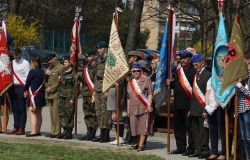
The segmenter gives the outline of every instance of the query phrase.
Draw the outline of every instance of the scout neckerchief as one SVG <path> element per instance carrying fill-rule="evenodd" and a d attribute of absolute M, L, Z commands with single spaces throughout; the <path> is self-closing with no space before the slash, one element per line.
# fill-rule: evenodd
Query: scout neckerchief
<path fill-rule="evenodd" d="M 187 78 L 186 77 L 182 67 L 177 69 L 177 73 L 179 78 L 180 83 L 185 92 L 189 98 L 190 100 L 192 96 L 192 88 Z"/>

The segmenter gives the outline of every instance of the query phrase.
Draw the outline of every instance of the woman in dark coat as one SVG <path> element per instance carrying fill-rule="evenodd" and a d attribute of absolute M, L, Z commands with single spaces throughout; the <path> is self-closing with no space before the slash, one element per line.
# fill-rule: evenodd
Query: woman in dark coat
<path fill-rule="evenodd" d="M 25 137 L 41 136 L 40 131 L 42 123 L 42 106 L 43 108 L 46 104 L 45 97 L 44 76 L 44 71 L 41 67 L 41 60 L 39 56 L 33 56 L 31 60 L 31 69 L 28 74 L 26 82 L 25 87 L 24 97 L 28 97 L 29 99 L 29 104 L 28 102 L 29 110 L 29 114 L 30 116 L 32 129 L 30 133 L 25 135 L 27 136 Z"/>

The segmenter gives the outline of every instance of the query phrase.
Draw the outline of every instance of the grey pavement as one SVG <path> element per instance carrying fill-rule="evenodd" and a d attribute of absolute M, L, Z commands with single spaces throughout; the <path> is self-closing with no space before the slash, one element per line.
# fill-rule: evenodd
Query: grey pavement
<path fill-rule="evenodd" d="M 184 157 L 180 155 L 167 155 L 167 134 L 165 133 L 154 133 L 156 134 L 152 137 L 148 136 L 147 146 L 145 150 L 146 151 L 140 152 L 143 154 L 147 154 L 156 155 L 164 158 L 168 160 L 183 160 L 198 159 L 196 158 L 192 158 Z M 57 141 L 74 142 L 79 143 L 83 143 L 81 144 L 86 145 L 88 144 L 100 146 L 100 148 L 107 147 L 118 147 L 116 148 L 127 150 L 129 146 L 123 145 L 124 146 L 111 145 L 108 143 L 103 143 L 87 141 L 81 141 L 73 139 L 71 140 L 59 140 L 55 138 L 51 139 L 52 138 L 46 138 L 44 135 L 50 132 L 50 118 L 49 107 L 47 106 L 45 107 L 44 107 L 42 112 L 43 118 L 43 122 L 42 126 L 41 131 L 42 136 L 29 138 L 25 137 L 25 135 L 18 136 L 14 135 L 8 135 L 0 134 L 0 137 L 8 137 L 23 138 L 32 139 L 47 140 L 51 141 L 52 140 L 56 142 Z M 78 137 L 83 136 L 86 132 L 86 127 L 84 121 L 84 115 L 82 109 L 82 99 L 81 97 L 78 101 L 77 125 L 77 129 Z M 170 135 L 171 139 L 170 148 L 171 150 L 176 149 L 176 146 L 174 137 L 172 134 Z M 29 133 L 31 129 L 30 119 L 28 114 L 27 116 L 26 133 Z M 12 130 L 13 128 L 13 117 L 11 114 L 10 117 L 8 125 L 8 130 Z M 115 138 L 115 133 L 114 129 L 110 132 L 112 142 Z M 97 134 L 98 135 L 99 134 L 99 130 L 98 129 Z M 136 154 L 135 150 L 130 152 L 135 152 Z M 125 132 L 126 134 L 126 130 L 125 128 Z"/>

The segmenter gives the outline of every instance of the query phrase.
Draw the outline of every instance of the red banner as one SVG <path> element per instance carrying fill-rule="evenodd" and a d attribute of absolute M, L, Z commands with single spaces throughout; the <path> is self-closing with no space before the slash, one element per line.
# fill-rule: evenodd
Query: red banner
<path fill-rule="evenodd" d="M 75 22 L 72 29 L 71 41 L 70 56 L 70 62 L 73 63 L 75 62 L 78 57 L 78 55 L 81 55 L 81 51 L 80 36 L 80 18 L 78 17 L 76 17 L 74 21 L 75 21 Z"/>
<path fill-rule="evenodd" d="M 12 82 L 12 77 L 11 62 L 10 60 L 8 51 L 7 46 L 7 38 L 6 27 L 4 21 L 2 21 L 2 29 L 0 29 L 0 75 L 1 73 L 0 80 L 0 95 L 1 95 L 11 86 Z"/>

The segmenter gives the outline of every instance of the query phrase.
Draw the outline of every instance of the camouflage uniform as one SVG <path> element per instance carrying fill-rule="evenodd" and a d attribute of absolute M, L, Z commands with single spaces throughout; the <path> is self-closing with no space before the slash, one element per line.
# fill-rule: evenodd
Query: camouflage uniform
<path fill-rule="evenodd" d="M 82 104 L 84 114 L 85 116 L 84 118 L 87 128 L 91 128 L 96 130 L 98 127 L 97 119 L 96 118 L 95 103 L 92 103 L 92 93 L 88 87 L 88 86 L 85 79 L 81 76 L 79 76 L 79 80 L 83 82 L 82 97 L 83 95 L 83 106 Z M 88 71 L 90 79 L 94 82 L 94 78 L 96 74 L 97 64 L 98 63 L 94 63 L 93 65 L 88 64 Z"/>
<path fill-rule="evenodd" d="M 95 107 L 98 124 L 99 128 L 102 129 L 107 129 L 111 130 L 112 128 L 112 118 L 111 116 L 112 112 L 107 110 L 107 103 L 106 99 L 103 98 L 103 94 L 102 90 L 103 86 L 103 80 L 104 76 L 105 66 L 106 57 L 104 58 L 99 58 L 97 61 L 98 65 L 94 83 L 95 97 Z"/>
<path fill-rule="evenodd" d="M 56 138 L 60 138 L 69 139 L 71 137 L 72 139 L 72 130 L 74 126 L 74 113 L 75 109 L 74 105 L 72 105 L 70 104 L 70 100 L 75 100 L 75 95 L 76 97 L 75 90 L 75 80 L 74 75 L 75 73 L 72 68 L 72 70 L 68 72 L 67 72 L 65 68 L 61 74 L 60 73 L 59 86 L 58 96 L 59 102 L 59 111 L 60 123 L 61 125 L 64 129 L 64 133 L 63 133 Z M 68 132 L 68 136 L 67 136 L 67 132 Z M 64 138 L 67 137 L 70 137 L 68 138 Z"/>
<path fill-rule="evenodd" d="M 95 97 L 95 107 L 98 125 L 98 126 L 101 130 L 101 132 L 99 136 L 92 140 L 95 142 L 109 142 L 110 140 L 109 133 L 112 128 L 112 116 L 111 118 L 112 112 L 107 110 L 107 101 L 103 96 L 104 93 L 102 92 L 103 84 L 104 73 L 105 69 L 105 65 L 106 57 L 104 58 L 100 58 L 97 60 L 98 66 L 97 65 L 97 70 L 94 82 Z"/>

